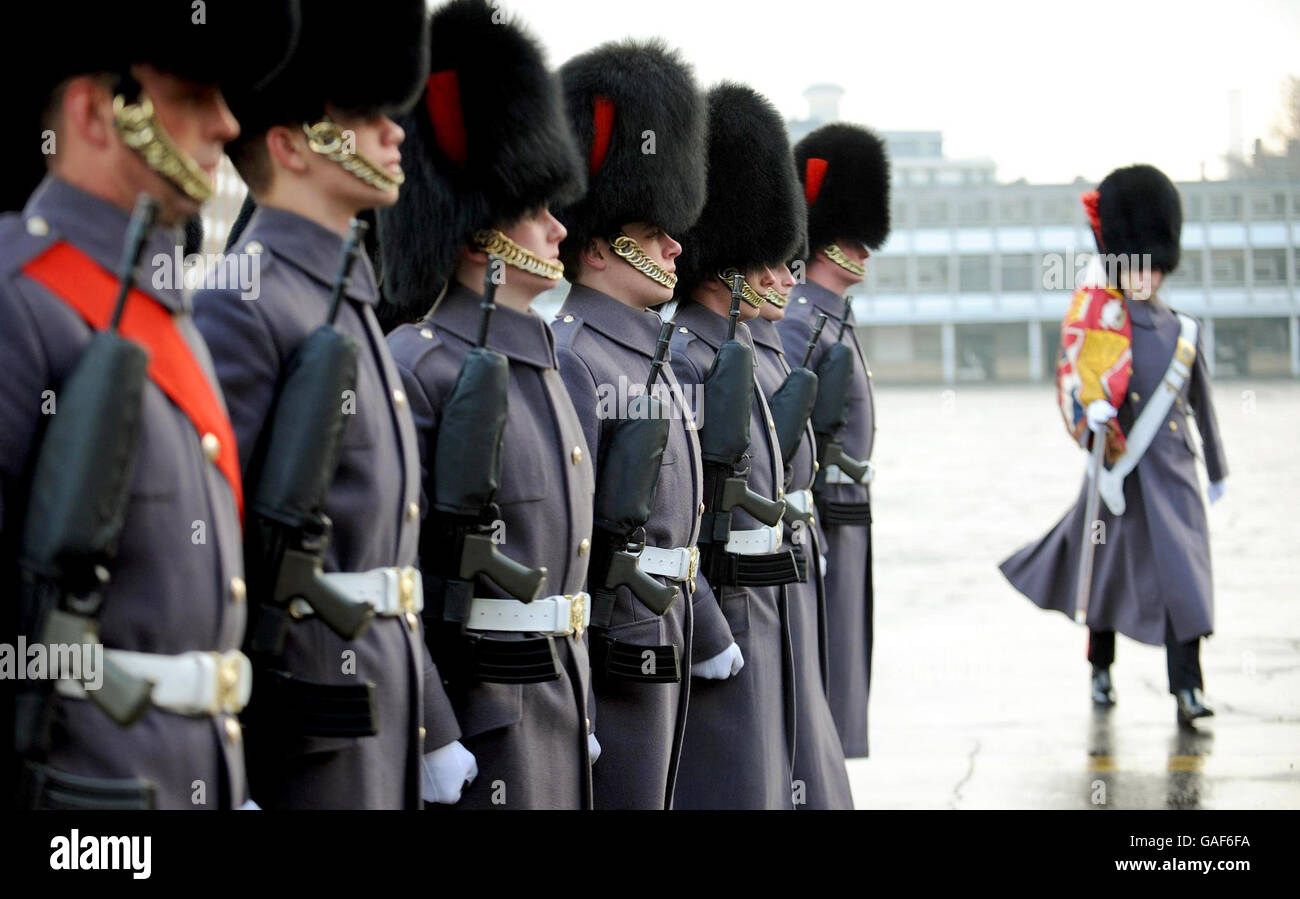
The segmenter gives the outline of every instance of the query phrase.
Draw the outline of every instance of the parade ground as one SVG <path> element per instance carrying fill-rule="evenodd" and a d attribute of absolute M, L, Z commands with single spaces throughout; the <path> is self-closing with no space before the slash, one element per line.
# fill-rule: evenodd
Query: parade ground
<path fill-rule="evenodd" d="M 1072 446 L 1054 404 L 1055 386 L 878 387 L 877 479 L 873 488 L 876 630 L 870 718 L 871 759 L 848 762 L 857 808 L 1161 809 L 1166 808 L 1267 809 L 1300 808 L 1300 532 L 1295 517 L 1300 505 L 1300 384 L 1286 381 L 1224 381 L 1215 386 L 1215 399 L 1230 471 L 1226 497 L 1209 510 L 1215 591 L 1215 635 L 1202 646 L 1207 701 L 1219 713 L 1193 733 L 1179 731 L 1167 685 L 1164 650 L 1120 638 L 1113 673 L 1119 703 L 1109 714 L 1092 711 L 1085 631 L 1059 614 L 1041 611 L 1007 584 L 996 567 L 1003 558 L 1046 532 L 1079 496 L 1084 454 Z"/>

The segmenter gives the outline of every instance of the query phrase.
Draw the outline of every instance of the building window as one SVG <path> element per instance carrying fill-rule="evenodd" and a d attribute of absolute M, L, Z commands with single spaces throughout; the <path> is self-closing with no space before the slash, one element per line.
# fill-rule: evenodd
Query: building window
<path fill-rule="evenodd" d="M 899 198 L 892 199 L 890 214 L 892 227 L 902 229 L 910 226 L 909 215 L 909 205 L 906 200 Z"/>
<path fill-rule="evenodd" d="M 1211 254 L 1212 281 L 1215 286 L 1242 286 L 1244 282 L 1245 261 L 1243 250 L 1213 250 Z"/>
<path fill-rule="evenodd" d="M 1281 219 L 1285 217 L 1286 199 L 1283 193 L 1271 193 L 1269 194 L 1256 194 L 1251 197 L 1251 218 L 1258 221 L 1260 220 Z"/>
<path fill-rule="evenodd" d="M 1006 225 L 1021 225 L 1030 223 L 1032 215 L 1031 208 L 1031 201 L 1027 196 L 1013 199 L 1003 199 L 1000 203 L 999 209 L 1000 217 L 1000 223 Z"/>
<path fill-rule="evenodd" d="M 873 257 L 873 262 L 876 278 L 876 291 L 887 293 L 901 293 L 906 291 L 906 257 L 896 256 L 886 256 L 884 257 Z"/>
<path fill-rule="evenodd" d="M 1035 257 L 1030 254 L 1004 254 L 1001 258 L 1001 287 L 1003 292 L 1027 292 L 1033 290 L 1035 270 Z"/>
<path fill-rule="evenodd" d="M 1194 222 L 1202 220 L 1203 210 L 1202 196 L 1198 195 L 1188 196 L 1184 195 L 1182 200 L 1185 220 Z"/>
<path fill-rule="evenodd" d="M 1167 278 L 1174 287 L 1185 288 L 1200 287 L 1202 283 L 1202 253 L 1198 251 L 1184 251 L 1178 268 Z"/>
<path fill-rule="evenodd" d="M 949 261 L 947 256 L 925 256 L 917 258 L 917 293 L 930 293 L 947 292 L 949 287 Z"/>
<path fill-rule="evenodd" d="M 1286 253 L 1284 249 L 1269 249 L 1261 250 L 1257 249 L 1253 253 L 1253 264 L 1254 284 L 1261 286 L 1277 286 L 1286 284 Z"/>
<path fill-rule="evenodd" d="M 1040 197 L 1040 223 L 1046 225 L 1053 225 L 1074 224 L 1081 213 L 1081 206 L 1073 195 L 1063 195 L 1049 194 Z"/>
<path fill-rule="evenodd" d="M 1209 219 L 1216 221 L 1239 221 L 1242 217 L 1242 207 L 1241 196 L 1237 194 L 1216 193 L 1209 196 Z"/>
<path fill-rule="evenodd" d="M 957 209 L 958 224 L 968 226 L 981 226 L 988 225 L 990 220 L 990 202 L 986 199 L 960 200 Z"/>
<path fill-rule="evenodd" d="M 992 290 L 991 267 L 991 257 L 986 255 L 959 256 L 959 288 L 964 293 L 986 293 Z"/>
<path fill-rule="evenodd" d="M 918 227 L 930 227 L 948 225 L 949 208 L 947 201 L 943 199 L 932 199 L 918 202 L 916 208 L 916 223 Z"/>

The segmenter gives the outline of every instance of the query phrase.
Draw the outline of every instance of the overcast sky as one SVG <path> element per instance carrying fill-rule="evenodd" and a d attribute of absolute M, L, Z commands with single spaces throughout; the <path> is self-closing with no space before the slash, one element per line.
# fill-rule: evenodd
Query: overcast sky
<path fill-rule="evenodd" d="M 743 81 L 768 95 L 787 118 L 807 116 L 802 90 L 811 83 L 834 82 L 846 89 L 840 117 L 885 130 L 941 130 L 948 157 L 992 157 L 999 179 L 1061 184 L 1081 175 L 1095 182 L 1116 166 L 1139 161 L 1155 163 L 1177 179 L 1199 179 L 1203 162 L 1210 178 L 1222 176 L 1222 157 L 1230 142 L 1229 90 L 1240 90 L 1242 144 L 1249 150 L 1256 136 L 1269 140 L 1280 115 L 1282 83 L 1286 74 L 1300 74 L 1300 0 L 1081 0 L 1065 3 L 1048 0 L 893 0 L 889 4 L 868 0 L 632 0 L 500 0 L 544 41 L 553 66 L 610 38 L 660 35 L 685 53 L 705 86 L 725 77 Z"/>

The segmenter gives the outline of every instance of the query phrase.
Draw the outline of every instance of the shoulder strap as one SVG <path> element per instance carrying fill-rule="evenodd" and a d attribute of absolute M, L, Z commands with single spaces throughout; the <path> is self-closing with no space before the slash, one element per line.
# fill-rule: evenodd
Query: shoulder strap
<path fill-rule="evenodd" d="M 148 376 L 186 416 L 201 439 L 215 436 L 218 449 L 214 463 L 231 488 L 242 523 L 243 499 L 236 438 L 224 406 L 166 308 L 138 289 L 130 290 L 120 326 L 121 335 L 143 346 L 149 354 Z M 81 250 L 66 242 L 58 242 L 22 267 L 24 275 L 39 283 L 72 308 L 96 331 L 108 327 L 118 289 L 114 276 Z"/>

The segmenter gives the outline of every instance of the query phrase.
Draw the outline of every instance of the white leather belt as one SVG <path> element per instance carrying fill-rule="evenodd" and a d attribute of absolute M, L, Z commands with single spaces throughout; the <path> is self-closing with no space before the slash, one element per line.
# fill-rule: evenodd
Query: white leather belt
<path fill-rule="evenodd" d="M 826 484 L 847 485 L 855 484 L 868 485 L 874 481 L 875 467 L 873 462 L 866 461 L 866 472 L 861 480 L 855 480 L 838 466 L 833 464 L 826 467 Z"/>
<path fill-rule="evenodd" d="M 778 525 L 748 530 L 732 530 L 726 548 L 727 552 L 745 556 L 773 554 L 780 550 L 782 542 L 782 526 Z"/>
<path fill-rule="evenodd" d="M 788 507 L 803 515 L 811 514 L 814 510 L 814 497 L 813 492 L 809 489 L 789 492 L 785 496 L 787 508 Z"/>
<path fill-rule="evenodd" d="M 499 632 L 535 633 L 550 636 L 582 635 L 590 623 L 591 605 L 589 595 L 584 592 L 579 594 L 540 598 L 530 603 L 524 603 L 511 599 L 473 598 L 465 624 L 466 629 L 477 631 Z"/>
<path fill-rule="evenodd" d="M 322 580 L 351 602 L 373 606 L 378 617 L 399 617 L 409 613 L 419 614 L 423 608 L 422 576 L 419 570 L 409 566 L 402 568 L 383 568 L 360 573 L 334 572 L 321 575 Z M 290 612 L 296 619 L 313 615 L 314 611 L 306 601 L 298 599 L 291 603 Z"/>
<path fill-rule="evenodd" d="M 248 658 L 241 652 L 234 650 L 224 653 L 193 651 L 175 655 L 165 655 L 110 649 L 104 649 L 105 660 L 114 662 L 131 675 L 152 682 L 151 703 L 158 708 L 181 715 L 194 716 L 225 714 L 238 714 L 248 702 L 252 687 L 252 667 Z M 56 692 L 67 698 L 86 699 L 88 693 L 80 681 L 63 679 L 56 682 Z"/>
<path fill-rule="evenodd" d="M 638 557 L 638 568 L 647 574 L 661 576 L 677 582 L 685 582 L 693 580 L 698 569 L 699 552 L 697 547 L 668 549 L 645 546 Z"/>

